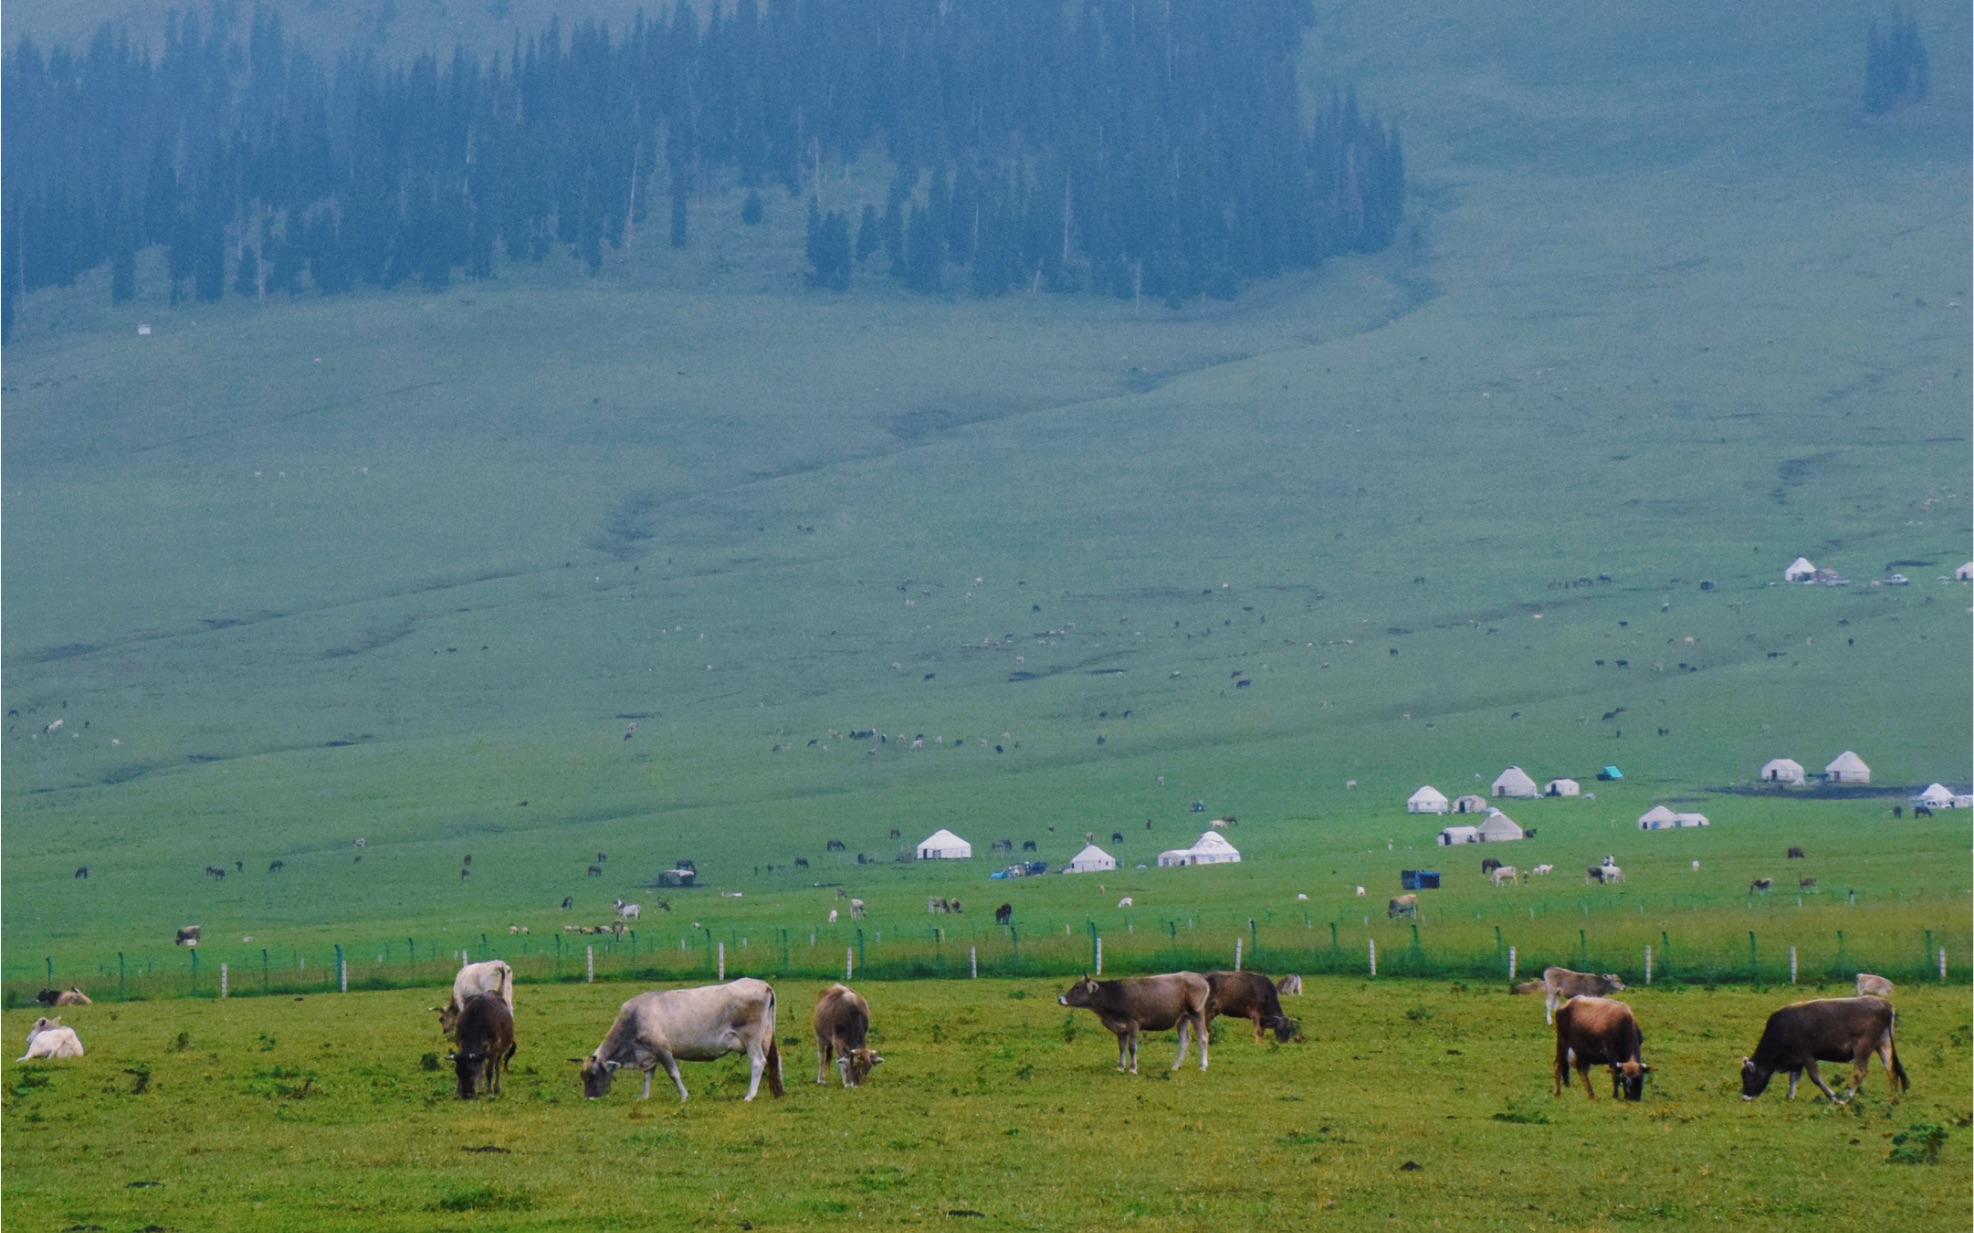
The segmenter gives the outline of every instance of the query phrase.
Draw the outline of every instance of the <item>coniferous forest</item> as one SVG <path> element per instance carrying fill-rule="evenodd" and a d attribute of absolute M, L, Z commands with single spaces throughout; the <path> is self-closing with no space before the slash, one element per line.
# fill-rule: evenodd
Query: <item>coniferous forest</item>
<path fill-rule="evenodd" d="M 4 64 L 4 296 L 9 333 L 20 296 L 109 264 L 113 300 L 134 296 L 138 252 L 162 246 L 172 301 L 313 294 L 492 277 L 500 263 L 576 259 L 593 273 L 628 243 L 691 245 L 696 211 L 727 207 L 727 190 L 749 190 L 748 221 L 759 220 L 763 190 L 808 198 L 832 166 L 877 154 L 896 170 L 887 193 L 858 214 L 812 208 L 804 272 L 813 285 L 847 289 L 855 273 L 892 275 L 916 291 L 992 295 L 1033 288 L 1184 299 L 1235 295 L 1244 282 L 1390 243 L 1402 213 L 1403 161 L 1396 132 L 1361 113 L 1353 97 L 1329 98 L 1307 124 L 1293 66 L 1310 0 L 1261 0 L 1234 10 L 1207 0 L 739 0 L 698 10 L 687 0 L 618 32 L 597 24 L 549 28 L 486 62 L 460 52 L 393 65 L 361 51 L 328 62 L 286 41 L 278 14 L 256 11 L 245 21 L 223 0 L 205 16 L 175 15 L 156 56 L 107 24 L 82 51 L 20 41 Z"/>

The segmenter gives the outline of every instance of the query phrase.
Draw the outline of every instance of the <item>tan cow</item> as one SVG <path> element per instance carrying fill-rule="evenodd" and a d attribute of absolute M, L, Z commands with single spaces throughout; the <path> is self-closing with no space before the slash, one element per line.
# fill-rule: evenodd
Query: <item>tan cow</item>
<path fill-rule="evenodd" d="M 1208 1006 L 1212 992 L 1206 978 L 1194 972 L 1180 972 L 1112 981 L 1097 981 L 1086 975 L 1058 999 L 1060 1005 L 1090 1009 L 1117 1038 L 1119 1051 L 1117 1070 L 1137 1074 L 1139 1033 L 1143 1030 L 1163 1031 L 1177 1026 L 1180 1051 L 1172 1069 L 1177 1070 L 1185 1063 L 1189 1032 L 1198 1038 L 1201 1071 L 1208 1069 Z"/>
<path fill-rule="evenodd" d="M 1856 978 L 1856 989 L 1858 996 L 1875 996 L 1888 999 L 1894 994 L 1894 986 L 1892 982 L 1880 976 L 1860 972 Z"/>
<path fill-rule="evenodd" d="M 1511 885 L 1518 885 L 1518 873 L 1515 866 L 1510 865 L 1502 865 L 1494 870 L 1489 874 L 1493 886 L 1498 887 L 1504 884 Z"/>
<path fill-rule="evenodd" d="M 1554 1022 L 1557 1042 L 1554 1066 L 1554 1095 L 1559 1096 L 1570 1081 L 1569 1073 L 1573 1064 L 1580 1075 L 1588 1098 L 1596 1098 L 1588 1073 L 1593 1065 L 1609 1065 L 1613 1083 L 1613 1098 L 1636 1102 L 1642 1098 L 1643 1076 L 1652 1069 L 1641 1062 L 1640 1051 L 1642 1036 L 1628 1005 L 1596 996 L 1575 996 L 1555 1012 Z"/>
<path fill-rule="evenodd" d="M 679 1061 L 711 1061 L 733 1052 L 745 1053 L 750 1065 L 750 1080 L 744 1100 L 754 1100 L 764 1073 L 775 1098 L 784 1095 L 780 1057 L 775 1036 L 776 995 L 770 985 L 755 978 L 741 978 L 722 985 L 643 993 L 625 1002 L 603 1042 L 589 1057 L 570 1060 L 580 1063 L 584 1096 L 590 1100 L 606 1096 L 616 1070 L 628 1066 L 645 1071 L 644 1098 L 649 1099 L 653 1072 L 662 1066 L 677 1086 L 682 1104 L 688 1097 L 678 1066 Z"/>
<path fill-rule="evenodd" d="M 1414 892 L 1391 898 L 1388 902 L 1388 920 L 1403 916 L 1418 917 L 1418 896 Z"/>
<path fill-rule="evenodd" d="M 1299 1025 L 1283 1013 L 1276 985 L 1262 974 L 1250 971 L 1213 971 L 1206 974 L 1210 990 L 1208 1020 L 1220 1016 L 1248 1019 L 1253 1025 L 1257 1044 L 1264 1043 L 1264 1031 L 1273 1030 L 1279 1044 L 1302 1038 Z"/>
<path fill-rule="evenodd" d="M 864 998 L 838 982 L 819 992 L 814 1014 L 814 1024 L 819 1061 L 817 1083 L 825 1086 L 827 1068 L 833 1054 L 844 1087 L 859 1086 L 872 1069 L 885 1060 L 868 1047 L 869 1008 Z"/>
<path fill-rule="evenodd" d="M 1570 998 L 1582 996 L 1600 997 L 1608 993 L 1621 991 L 1626 987 L 1616 974 L 1597 975 L 1577 972 L 1558 966 L 1552 966 L 1544 970 L 1543 979 L 1545 994 L 1545 1022 L 1554 1023 L 1556 1008 Z"/>

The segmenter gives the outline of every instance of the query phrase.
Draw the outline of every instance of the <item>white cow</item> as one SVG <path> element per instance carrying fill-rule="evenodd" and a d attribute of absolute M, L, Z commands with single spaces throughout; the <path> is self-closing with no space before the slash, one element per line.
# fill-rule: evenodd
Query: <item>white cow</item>
<path fill-rule="evenodd" d="M 641 905 L 637 903 L 627 903 L 619 898 L 613 901 L 617 913 L 620 919 L 625 922 L 639 920 L 641 913 Z"/>
<path fill-rule="evenodd" d="M 865 914 L 865 902 L 858 898 L 852 898 L 850 901 L 850 911 L 851 919 L 862 919 Z"/>
<path fill-rule="evenodd" d="M 1504 865 L 1491 870 L 1490 877 L 1493 885 L 1498 887 L 1504 884 L 1511 885 L 1516 885 L 1518 881 L 1518 874 L 1516 868 L 1511 865 Z"/>
<path fill-rule="evenodd" d="M 513 1005 L 513 969 L 504 961 L 495 959 L 464 965 L 456 975 L 451 998 L 445 1007 L 433 1008 L 440 1016 L 442 1033 L 449 1036 L 454 1033 L 465 1004 L 474 996 L 489 994 L 500 997 L 512 1015 Z"/>
<path fill-rule="evenodd" d="M 624 1003 L 608 1034 L 590 1057 L 578 1059 L 585 1098 L 596 1099 L 607 1095 L 615 1071 L 627 1066 L 645 1071 L 643 1098 L 649 1099 L 653 1072 L 662 1065 L 677 1086 L 682 1104 L 688 1095 L 678 1068 L 678 1061 L 711 1061 L 733 1052 L 745 1053 L 750 1063 L 750 1080 L 744 1100 L 754 1100 L 765 1070 L 773 1096 L 784 1095 L 780 1058 L 775 1035 L 776 997 L 771 985 L 754 978 L 741 978 L 726 984 L 640 994 Z"/>
<path fill-rule="evenodd" d="M 827 922 L 832 925 L 838 922 L 839 914 L 837 910 L 832 908 L 828 913 Z"/>
<path fill-rule="evenodd" d="M 58 1018 L 37 1018 L 27 1037 L 27 1051 L 19 1061 L 84 1056 L 84 1049 L 73 1029 L 63 1026 Z"/>
<path fill-rule="evenodd" d="M 1856 978 L 1856 989 L 1859 997 L 1872 996 L 1889 999 L 1894 993 L 1893 983 L 1883 977 L 1868 973 L 1859 973 Z"/>
<path fill-rule="evenodd" d="M 1544 876 L 1552 872 L 1554 868 L 1553 864 L 1547 863 L 1534 866 L 1531 873 L 1537 876 Z"/>
<path fill-rule="evenodd" d="M 1120 899 L 1117 906 L 1120 908 L 1125 908 L 1133 906 L 1133 898 L 1130 896 L 1125 896 Z"/>

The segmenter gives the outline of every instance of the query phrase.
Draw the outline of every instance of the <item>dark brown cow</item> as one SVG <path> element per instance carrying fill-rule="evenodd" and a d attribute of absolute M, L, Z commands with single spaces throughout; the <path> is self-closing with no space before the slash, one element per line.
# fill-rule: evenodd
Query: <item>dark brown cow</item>
<path fill-rule="evenodd" d="M 1492 857 L 1482 859 L 1481 866 L 1481 871 L 1484 875 L 1489 874 L 1502 867 L 1503 863 L 1500 859 Z"/>
<path fill-rule="evenodd" d="M 1757 892 L 1768 893 L 1772 891 L 1773 881 L 1771 877 L 1760 877 L 1751 881 L 1749 892 L 1751 896 Z"/>
<path fill-rule="evenodd" d="M 1570 1069 L 1573 1064 L 1580 1075 L 1588 1098 L 1596 1098 L 1588 1073 L 1593 1065 L 1608 1065 L 1612 1074 L 1614 1100 L 1640 1101 L 1644 1076 L 1650 1069 L 1639 1056 L 1643 1037 L 1627 1004 L 1595 996 L 1579 996 L 1567 1002 L 1555 1012 L 1556 1048 L 1554 1067 L 1554 1095 L 1559 1096 L 1570 1081 Z"/>
<path fill-rule="evenodd" d="M 1790 846 L 1787 850 L 1787 859 L 1805 859 L 1804 849 L 1799 846 Z"/>
<path fill-rule="evenodd" d="M 1871 1054 L 1878 1053 L 1889 1075 L 1894 1096 L 1910 1083 L 1896 1054 L 1893 1035 L 1895 1012 L 1891 1004 L 1878 997 L 1867 996 L 1841 999 L 1816 999 L 1787 1005 L 1770 1015 L 1753 1057 L 1742 1059 L 1743 1098 L 1750 1101 L 1763 1094 L 1776 1071 L 1789 1073 L 1789 1099 L 1793 1099 L 1803 1071 L 1833 1102 L 1842 1103 L 1857 1091 L 1867 1073 Z M 1853 1074 L 1847 1097 L 1840 1100 L 1818 1073 L 1817 1062 L 1852 1062 Z"/>
<path fill-rule="evenodd" d="M 819 992 L 814 1014 L 814 1024 L 819 1058 L 817 1084 L 826 1086 L 826 1072 L 833 1053 L 844 1087 L 858 1086 L 883 1059 L 868 1047 L 869 1007 L 863 997 L 838 982 Z"/>
<path fill-rule="evenodd" d="M 1013 911 L 1011 904 L 1005 902 L 995 910 L 995 921 L 997 925 L 1005 925 L 1011 922 Z"/>
<path fill-rule="evenodd" d="M 1117 1038 L 1119 1050 L 1118 1070 L 1137 1074 L 1138 1042 L 1141 1030 L 1163 1031 L 1177 1026 L 1180 1051 L 1172 1069 L 1177 1070 L 1184 1064 L 1189 1032 L 1199 1040 L 1200 1070 L 1208 1069 L 1208 1004 L 1212 993 L 1205 977 L 1193 972 L 1180 972 L 1112 981 L 1098 981 L 1086 976 L 1058 998 L 1060 1005 L 1090 1009 Z"/>
<path fill-rule="evenodd" d="M 456 1048 L 449 1054 L 455 1065 L 459 1099 L 474 1099 L 476 1081 L 493 1095 L 501 1092 L 501 1073 L 508 1065 L 516 1050 L 513 1017 L 507 1004 L 498 994 L 479 994 L 469 999 L 460 1013 L 457 1023 Z"/>
<path fill-rule="evenodd" d="M 1277 988 L 1269 978 L 1253 971 L 1214 971 L 1206 974 L 1210 992 L 1207 1014 L 1209 1020 L 1218 1016 L 1249 1019 L 1253 1024 L 1256 1044 L 1264 1043 L 1264 1030 L 1273 1030 L 1279 1043 L 1301 1038 L 1299 1025 L 1283 1013 Z"/>

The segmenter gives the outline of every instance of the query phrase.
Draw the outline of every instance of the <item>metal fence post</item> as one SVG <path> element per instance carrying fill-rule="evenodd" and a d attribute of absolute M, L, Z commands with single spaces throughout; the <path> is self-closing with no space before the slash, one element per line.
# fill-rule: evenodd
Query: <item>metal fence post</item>
<path fill-rule="evenodd" d="M 1646 985 L 1650 985 L 1652 981 L 1652 947 L 1647 943 L 1644 952 L 1644 981 Z"/>
<path fill-rule="evenodd" d="M 347 963 L 342 944 L 335 945 L 340 993 L 348 993 L 348 978 Z"/>
<path fill-rule="evenodd" d="M 125 957 L 124 952 L 118 952 L 119 967 L 118 1002 L 125 1001 Z"/>
<path fill-rule="evenodd" d="M 221 999 L 227 999 L 229 992 L 229 969 L 227 963 L 222 962 L 220 972 L 220 988 L 219 995 Z"/>
<path fill-rule="evenodd" d="M 725 971 L 725 943 L 720 941 L 717 945 L 717 962 L 716 979 L 723 982 Z"/>
<path fill-rule="evenodd" d="M 1368 941 L 1369 972 L 1369 976 L 1376 977 L 1376 949 L 1375 938 Z"/>
<path fill-rule="evenodd" d="M 586 983 L 594 983 L 594 945 L 589 943 L 586 947 Z"/>
<path fill-rule="evenodd" d="M 1243 955 L 1242 951 L 1244 939 L 1237 936 L 1234 951 L 1233 967 L 1236 972 L 1242 970 L 1242 965 Z"/>
<path fill-rule="evenodd" d="M 1094 941 L 1094 961 L 1095 975 L 1101 976 L 1103 968 L 1103 949 L 1101 937 L 1097 936 Z"/>
<path fill-rule="evenodd" d="M 854 978 L 855 962 L 855 948 L 846 946 L 845 981 L 849 982 Z"/>
<path fill-rule="evenodd" d="M 978 979 L 977 946 L 969 946 L 970 973 L 970 979 Z"/>
<path fill-rule="evenodd" d="M 1797 947 L 1792 944 L 1789 948 L 1789 963 L 1790 981 L 1792 985 L 1797 983 L 1798 970 L 1797 957 Z"/>
<path fill-rule="evenodd" d="M 1508 947 L 1508 978 L 1511 982 L 1515 979 L 1517 966 L 1517 948 L 1512 945 Z"/>

